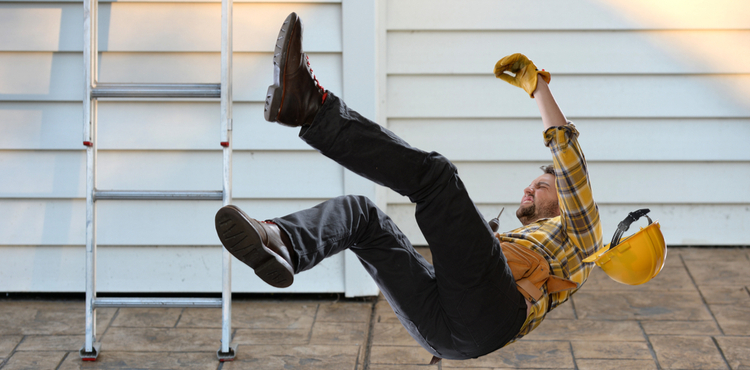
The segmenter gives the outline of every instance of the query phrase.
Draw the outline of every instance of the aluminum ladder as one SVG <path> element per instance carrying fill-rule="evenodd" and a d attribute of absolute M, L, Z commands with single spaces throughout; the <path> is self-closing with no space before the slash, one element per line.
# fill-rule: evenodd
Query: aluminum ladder
<path fill-rule="evenodd" d="M 86 174 L 86 251 L 85 342 L 79 353 L 83 361 L 95 361 L 100 352 L 100 343 L 96 341 L 96 309 L 106 307 L 201 307 L 222 309 L 222 328 L 221 345 L 216 354 L 220 362 L 233 360 L 236 354 L 236 346 L 231 345 L 231 255 L 222 247 L 222 298 L 97 298 L 96 287 L 96 200 L 222 200 L 224 205 L 230 204 L 232 199 L 231 165 L 232 166 L 232 21 L 233 0 L 222 0 L 221 41 L 221 82 L 217 84 L 130 84 L 98 83 L 98 0 L 83 0 L 84 14 L 84 41 L 83 48 L 84 70 L 83 125 L 83 143 L 86 148 L 87 167 Z M 177 99 L 204 98 L 221 99 L 221 129 L 220 144 L 223 149 L 223 189 L 219 191 L 101 191 L 96 189 L 97 129 L 97 106 L 99 98 L 152 99 Z"/>

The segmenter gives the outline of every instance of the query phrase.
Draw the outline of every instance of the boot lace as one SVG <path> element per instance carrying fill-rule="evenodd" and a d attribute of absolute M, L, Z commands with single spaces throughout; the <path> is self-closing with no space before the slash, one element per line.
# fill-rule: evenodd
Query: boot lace
<path fill-rule="evenodd" d="M 305 53 L 305 59 L 307 67 L 308 70 L 314 81 L 316 86 L 323 95 L 322 100 L 324 103 L 328 93 L 321 85 L 314 73 L 309 60 L 309 56 Z"/>

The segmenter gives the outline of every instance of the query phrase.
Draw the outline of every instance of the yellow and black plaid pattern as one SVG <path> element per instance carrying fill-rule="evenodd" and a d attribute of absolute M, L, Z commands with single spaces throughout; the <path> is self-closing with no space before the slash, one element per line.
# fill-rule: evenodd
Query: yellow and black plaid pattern
<path fill-rule="evenodd" d="M 546 258 L 554 275 L 575 281 L 581 286 L 587 279 L 594 265 L 581 262 L 602 247 L 602 232 L 598 209 L 593 199 L 586 162 L 577 140 L 578 132 L 572 123 L 565 126 L 548 128 L 544 133 L 544 142 L 551 150 L 555 169 L 556 183 L 561 215 L 553 218 L 543 219 L 517 229 L 496 235 L 502 242 L 510 242 L 530 248 Z M 578 289 L 549 294 L 545 285 L 543 289 L 543 297 L 533 304 L 530 314 L 519 333 L 513 341 L 520 339 L 538 326 L 543 320 L 548 312 L 566 301 Z"/>

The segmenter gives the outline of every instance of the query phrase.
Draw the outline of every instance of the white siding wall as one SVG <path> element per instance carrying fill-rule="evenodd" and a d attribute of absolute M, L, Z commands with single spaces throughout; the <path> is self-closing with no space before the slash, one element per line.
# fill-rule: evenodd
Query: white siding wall
<path fill-rule="evenodd" d="M 343 96 L 350 106 L 384 124 L 418 147 L 439 152 L 454 160 L 479 207 L 488 219 L 505 207 L 501 225 L 505 230 L 520 225 L 513 215 L 523 188 L 540 173 L 538 167 L 551 161 L 541 141 L 541 125 L 534 102 L 520 91 L 491 76 L 497 58 L 520 51 L 553 74 L 552 89 L 565 113 L 579 126 L 607 239 L 629 210 L 650 206 L 670 245 L 750 245 L 750 152 L 746 144 L 750 136 L 750 7 L 745 1 L 545 0 L 533 4 L 503 0 L 367 0 L 271 2 L 235 1 L 234 18 L 234 201 L 257 218 L 268 218 L 299 210 L 340 194 L 357 193 L 376 197 L 416 245 L 424 243 L 407 200 L 358 178 L 306 147 L 291 129 L 264 122 L 261 111 L 265 89 L 271 81 L 272 45 L 281 21 L 293 10 L 305 19 L 305 46 L 325 87 Z M 84 283 L 85 156 L 82 142 L 82 4 L 78 1 L 0 2 L 0 261 L 0 291 L 83 291 Z M 107 202 L 99 203 L 99 291 L 218 291 L 220 287 L 220 248 L 211 223 L 219 202 Z M 220 189 L 219 105 L 213 101 L 111 102 L 99 103 L 100 189 L 215 190 Z M 100 6 L 100 82 L 215 82 L 219 81 L 220 7 L 219 1 L 104 1 Z M 289 292 L 345 292 L 349 295 L 374 294 L 373 286 L 353 256 L 345 253 L 300 276 Z M 273 291 L 235 262 L 234 292 Z"/>
<path fill-rule="evenodd" d="M 389 127 L 416 147 L 438 151 L 454 161 L 480 210 L 490 219 L 504 206 L 501 227 L 507 230 L 521 225 L 514 216 L 524 187 L 541 173 L 537 167 L 551 162 L 549 152 L 542 144 L 542 126 L 535 103 L 524 92 L 493 77 L 494 62 L 506 55 L 521 51 L 552 74 L 551 88 L 564 112 L 580 128 L 580 141 L 588 159 L 595 198 L 600 206 L 606 240 L 610 239 L 618 222 L 633 210 L 647 206 L 660 222 L 668 245 L 750 245 L 750 131 L 750 3 L 744 1 L 546 0 L 533 3 L 504 0 L 451 1 L 447 0 L 386 1 L 386 37 L 384 109 Z M 415 244 L 425 243 L 413 218 L 414 207 L 405 198 L 388 191 L 388 210 Z"/>
<path fill-rule="evenodd" d="M 45 2 L 0 2 L 0 187 L 0 287 L 0 291 L 80 291 L 84 290 L 85 152 L 82 142 L 83 36 L 83 8 L 81 2 L 53 1 Z M 234 3 L 234 201 L 254 217 L 262 219 L 283 215 L 348 192 L 374 196 L 374 187 L 357 179 L 298 140 L 296 130 L 265 122 L 262 113 L 265 92 L 272 79 L 272 50 L 281 23 L 292 10 L 298 12 L 305 22 L 305 48 L 325 87 L 341 93 L 350 77 L 365 71 L 374 76 L 374 62 L 354 65 L 344 57 L 344 50 L 373 52 L 358 45 L 351 37 L 375 35 L 374 27 L 366 31 L 352 26 L 374 21 L 373 12 L 357 12 L 356 6 L 373 5 L 371 1 L 342 6 L 341 1 L 302 1 L 295 3 L 240 1 Z M 219 291 L 221 287 L 221 250 L 213 228 L 213 216 L 221 204 L 213 201 L 100 201 L 98 207 L 98 291 Z M 102 101 L 99 105 L 99 144 L 98 188 L 124 190 L 220 190 L 222 165 L 218 101 Z M 221 2 L 164 1 L 154 2 L 100 2 L 100 82 L 217 83 L 220 79 Z M 302 274 L 287 292 L 345 292 L 349 295 L 370 295 L 378 292 L 356 259 L 344 254 L 328 260 L 315 270 Z M 234 292 L 278 291 L 257 280 L 250 269 L 234 261 Z M 350 94 L 353 101 L 369 98 L 374 108 L 374 87 Z M 344 41 L 344 28 L 351 38 Z"/>

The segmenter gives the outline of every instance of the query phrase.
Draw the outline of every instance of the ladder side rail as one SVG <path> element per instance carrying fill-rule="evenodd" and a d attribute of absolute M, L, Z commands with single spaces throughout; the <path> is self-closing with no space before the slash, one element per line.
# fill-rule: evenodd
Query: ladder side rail
<path fill-rule="evenodd" d="M 84 29 L 83 36 L 83 78 L 83 115 L 83 144 L 88 147 L 92 141 L 91 134 L 91 107 L 92 103 L 90 98 L 94 83 L 93 70 L 95 63 L 92 54 L 96 52 L 96 48 L 93 44 L 93 35 L 96 31 L 96 26 L 94 22 L 95 14 L 96 0 L 83 0 Z"/>
<path fill-rule="evenodd" d="M 96 254 L 97 250 L 96 243 L 96 206 L 94 199 L 93 191 L 95 180 L 95 172 L 96 148 L 92 147 L 96 143 L 86 148 L 87 165 L 86 176 L 87 187 L 86 202 L 86 272 L 85 280 L 86 288 L 85 299 L 86 297 L 85 337 L 84 352 L 91 354 L 94 353 L 94 343 L 96 340 L 96 312 L 93 303 L 96 297 Z"/>
<path fill-rule="evenodd" d="M 91 92 L 96 82 L 98 59 L 98 20 L 98 0 L 83 0 L 84 21 L 83 44 L 84 80 L 83 113 L 83 143 L 86 148 L 86 182 L 87 186 L 86 201 L 86 223 L 85 227 L 86 251 L 85 255 L 86 260 L 85 287 L 86 291 L 85 314 L 85 339 L 81 354 L 84 359 L 95 359 L 98 354 L 98 346 L 96 342 L 96 314 L 93 302 L 96 296 L 96 231 L 95 227 L 96 215 L 96 209 L 93 196 L 96 178 L 95 170 L 96 152 L 95 140 L 96 136 L 95 122 L 96 118 L 96 102 L 91 100 Z"/>
<path fill-rule="evenodd" d="M 232 38 L 233 0 L 222 0 L 221 80 L 221 144 L 223 148 L 223 205 L 229 205 L 232 201 L 232 131 L 233 127 L 232 96 L 232 80 L 233 44 Z M 231 287 L 231 256 L 225 248 L 221 248 L 222 252 L 222 330 L 221 345 L 217 355 L 220 361 L 235 359 L 236 351 L 231 346 L 231 319 L 232 315 L 231 308 L 232 304 Z"/>
<path fill-rule="evenodd" d="M 221 145 L 226 148 L 229 147 L 230 142 L 229 137 L 232 130 L 232 67 L 232 12 L 233 4 L 232 0 L 222 0 L 221 61 L 221 131 Z"/>

